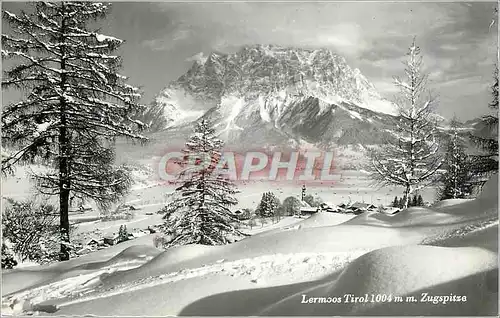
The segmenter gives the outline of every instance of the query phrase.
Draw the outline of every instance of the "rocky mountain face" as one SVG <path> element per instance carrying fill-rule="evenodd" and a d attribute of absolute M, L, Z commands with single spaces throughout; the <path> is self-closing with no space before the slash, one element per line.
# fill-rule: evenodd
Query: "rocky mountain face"
<path fill-rule="evenodd" d="M 167 86 L 154 100 L 155 107 L 162 107 L 167 121 L 167 128 L 161 135 L 192 129 L 191 122 L 203 116 L 209 116 L 216 124 L 222 136 L 231 144 L 253 147 L 280 144 L 295 146 L 310 144 L 324 148 L 337 144 L 371 144 L 381 142 L 393 116 L 396 112 L 394 105 L 381 97 L 371 83 L 356 69 L 350 68 L 345 59 L 330 50 L 286 48 L 268 45 L 246 46 L 234 54 L 211 53 L 207 58 L 195 62 L 188 72 Z"/>

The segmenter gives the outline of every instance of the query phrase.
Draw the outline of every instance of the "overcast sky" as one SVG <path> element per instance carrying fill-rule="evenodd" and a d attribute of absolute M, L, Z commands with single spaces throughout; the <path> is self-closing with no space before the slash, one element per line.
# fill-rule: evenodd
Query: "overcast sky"
<path fill-rule="evenodd" d="M 212 51 L 233 52 L 244 44 L 275 44 L 298 47 L 325 47 L 333 50 L 344 56 L 351 67 L 357 67 L 371 81 L 384 97 L 390 98 L 394 92 L 392 81 L 393 75 L 403 75 L 402 61 L 413 36 L 417 36 L 417 43 L 421 48 L 427 70 L 430 74 L 430 88 L 439 95 L 438 112 L 449 118 L 455 114 L 463 120 L 479 116 L 488 111 L 487 105 L 490 100 L 489 86 L 492 82 L 492 72 L 496 57 L 498 37 L 498 25 L 496 18 L 493 25 L 495 2 L 449 3 L 439 3 L 325 2 L 321 3 L 281 2 L 168 3 L 164 2 L 148 3 L 124 3 L 114 2 L 112 11 L 107 20 L 102 22 L 102 32 L 127 40 L 121 49 L 124 60 L 123 73 L 131 77 L 131 83 L 142 87 L 145 93 L 143 101 L 147 103 L 170 81 L 177 79 L 192 65 L 192 57 L 200 53 L 207 55 Z M 2 7 L 15 11 L 20 7 L 20 3 L 4 3 Z"/>

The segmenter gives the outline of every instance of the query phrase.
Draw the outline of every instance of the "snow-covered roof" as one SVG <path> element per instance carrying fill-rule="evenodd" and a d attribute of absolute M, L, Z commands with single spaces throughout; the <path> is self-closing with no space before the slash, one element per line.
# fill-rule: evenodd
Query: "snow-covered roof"
<path fill-rule="evenodd" d="M 303 200 L 299 201 L 302 208 L 303 207 L 312 207 L 305 201 L 301 201 Z"/>
<path fill-rule="evenodd" d="M 384 208 L 384 209 L 382 213 L 387 214 L 391 214 L 389 215 L 395 214 L 401 211 L 401 208 L 393 207 L 388 207 Z"/>
<path fill-rule="evenodd" d="M 354 208 L 363 209 L 374 208 L 375 206 L 375 205 L 367 203 L 361 202 L 356 202 L 349 207 L 350 208 Z"/>

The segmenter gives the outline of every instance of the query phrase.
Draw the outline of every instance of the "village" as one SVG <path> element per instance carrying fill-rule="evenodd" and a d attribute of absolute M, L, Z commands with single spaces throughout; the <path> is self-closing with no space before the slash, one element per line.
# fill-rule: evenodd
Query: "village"
<path fill-rule="evenodd" d="M 283 203 L 276 215 L 271 217 L 261 217 L 252 210 L 248 209 L 237 209 L 233 211 L 234 216 L 240 221 L 235 226 L 242 230 L 245 234 L 252 235 L 273 230 L 286 230 L 292 228 L 294 224 L 315 215 L 322 214 L 327 214 L 345 216 L 340 220 L 347 220 L 358 215 L 365 213 L 377 213 L 389 216 L 392 216 L 400 212 L 402 208 L 398 206 L 397 199 L 389 206 L 379 205 L 358 201 L 336 204 L 329 202 L 323 202 L 318 198 L 314 201 L 309 200 L 312 196 L 305 196 L 305 192 L 301 199 L 296 201 L 300 204 L 292 209 L 285 209 Z M 161 242 L 161 236 L 162 222 L 153 217 L 151 224 L 144 227 L 139 227 L 127 228 L 127 221 L 119 226 L 118 230 L 111 233 L 102 233 L 98 227 L 87 233 L 80 235 L 85 238 L 77 239 L 74 243 L 74 250 L 75 256 L 80 256 L 116 245 L 126 241 L 130 241 L 150 234 L 155 245 Z M 141 209 L 131 204 L 119 206 L 122 213 L 114 214 L 117 218 L 125 212 L 126 215 L 128 211 L 138 211 Z M 92 211 L 91 206 L 82 206 L 74 212 L 85 215 L 84 214 Z M 144 215 L 149 216 L 155 215 L 151 212 L 145 212 Z M 131 221 L 134 217 L 131 213 L 127 220 Z M 107 219 L 101 219 L 102 222 Z"/>

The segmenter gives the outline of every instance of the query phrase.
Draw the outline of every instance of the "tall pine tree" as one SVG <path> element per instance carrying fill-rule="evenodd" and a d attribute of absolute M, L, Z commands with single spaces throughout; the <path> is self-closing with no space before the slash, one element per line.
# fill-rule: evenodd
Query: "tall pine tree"
<path fill-rule="evenodd" d="M 144 124 L 131 118 L 144 108 L 136 103 L 140 95 L 136 88 L 125 83 L 127 78 L 117 73 L 121 63 L 120 57 L 112 54 L 123 42 L 119 39 L 101 34 L 91 28 L 95 21 L 106 16 L 110 5 L 93 2 L 64 2 L 35 2 L 30 12 L 22 11 L 19 15 L 3 10 L 3 17 L 11 25 L 12 35 L 2 34 L 2 59 L 18 59 L 19 64 L 4 72 L 2 89 L 21 89 L 25 95 L 22 100 L 4 106 L 2 121 L 2 134 L 4 145 L 17 149 L 2 159 L 2 172 L 11 171 L 15 163 L 40 161 L 53 163 L 53 170 L 48 173 L 36 173 L 34 177 L 42 193 L 59 197 L 61 241 L 60 260 L 69 259 L 69 225 L 68 214 L 70 198 L 92 199 L 105 208 L 126 192 L 130 184 L 130 179 L 126 169 L 113 166 L 114 156 L 113 145 L 117 136 L 145 140 L 138 131 Z"/>
<path fill-rule="evenodd" d="M 448 139 L 444 165 L 446 172 L 441 176 L 442 186 L 440 190 L 440 200 L 455 198 L 464 198 L 470 195 L 472 190 L 470 163 L 468 157 L 465 152 L 465 142 L 458 132 L 458 122 L 454 119 L 453 119 L 450 126 L 450 133 Z"/>
<path fill-rule="evenodd" d="M 432 110 L 435 101 L 427 90 L 427 75 L 422 73 L 422 58 L 414 40 L 408 51 L 408 58 L 405 62 L 406 80 L 395 77 L 395 85 L 399 88 L 400 92 L 395 102 L 399 109 L 399 115 L 396 120 L 394 132 L 394 139 L 378 149 L 372 149 L 371 153 L 373 178 L 383 183 L 405 187 L 404 196 L 404 208 L 408 207 L 411 194 L 431 183 L 435 174 L 442 164 L 442 159 L 439 153 L 439 145 L 435 119 Z"/>
<path fill-rule="evenodd" d="M 194 133 L 188 140 L 184 151 L 187 163 L 179 176 L 181 184 L 176 190 L 174 198 L 163 210 L 165 223 L 163 228 L 166 234 L 174 238 L 165 247 L 190 244 L 217 245 L 229 243 L 228 234 L 244 235 L 233 226 L 239 222 L 229 208 L 238 203 L 234 195 L 237 191 L 232 181 L 226 178 L 219 167 L 221 160 L 221 150 L 223 146 L 223 141 L 217 138 L 211 122 L 203 117 L 196 125 Z"/>
<path fill-rule="evenodd" d="M 491 87 L 492 101 L 488 104 L 493 113 L 482 117 L 480 122 L 484 128 L 481 135 L 470 133 L 470 138 L 473 143 L 478 148 L 479 153 L 471 156 L 472 160 L 471 169 L 477 175 L 478 183 L 481 183 L 488 178 L 491 173 L 498 171 L 498 107 L 499 103 L 498 98 L 498 65 L 495 65 L 494 74 L 494 82 Z"/>

